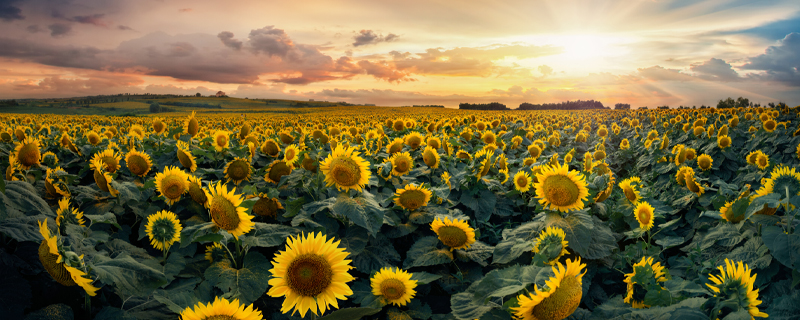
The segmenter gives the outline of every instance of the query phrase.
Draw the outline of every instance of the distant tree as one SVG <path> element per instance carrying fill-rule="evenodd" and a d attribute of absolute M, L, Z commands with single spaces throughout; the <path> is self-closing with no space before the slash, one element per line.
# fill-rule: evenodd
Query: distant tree
<path fill-rule="evenodd" d="M 615 105 L 615 110 L 630 110 L 631 108 L 630 104 L 624 103 L 618 103 L 616 104 Z"/>
<path fill-rule="evenodd" d="M 198 94 L 197 92 L 195 96 L 197 97 L 201 97 L 202 96 L 201 93 L 198 92 Z"/>
<path fill-rule="evenodd" d="M 659 109 L 670 109 L 670 107 L 666 105 L 657 107 Z"/>
<path fill-rule="evenodd" d="M 736 106 L 736 102 L 733 98 L 729 97 L 727 99 L 723 100 L 719 100 L 717 107 L 719 109 L 728 108 L 732 108 Z"/>
<path fill-rule="evenodd" d="M 488 104 L 481 104 L 459 103 L 459 109 L 470 110 L 509 110 L 505 105 L 498 102 L 492 102 Z"/>
<path fill-rule="evenodd" d="M 639 107 L 638 110 L 646 110 L 649 108 L 646 106 L 641 106 L 643 107 Z"/>
<path fill-rule="evenodd" d="M 149 107 L 149 111 L 152 113 L 157 113 L 161 112 L 161 107 L 159 103 L 157 102 L 153 102 L 155 103 L 151 103 Z"/>
<path fill-rule="evenodd" d="M 750 104 L 749 99 L 741 97 L 740 97 L 736 100 L 735 107 L 738 108 L 747 108 Z"/>
<path fill-rule="evenodd" d="M 602 109 L 607 109 L 600 101 L 588 100 L 585 101 L 581 100 L 575 101 L 569 101 L 557 103 L 535 104 L 531 104 L 526 102 L 521 104 L 517 110 L 579 110 Z"/>

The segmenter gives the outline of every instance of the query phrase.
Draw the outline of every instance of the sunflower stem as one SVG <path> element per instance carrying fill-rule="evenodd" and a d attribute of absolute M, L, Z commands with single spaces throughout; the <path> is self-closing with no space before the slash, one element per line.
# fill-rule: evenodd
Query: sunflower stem
<path fill-rule="evenodd" d="M 238 269 L 237 263 L 235 258 L 234 257 L 232 253 L 229 249 L 227 245 L 228 244 L 226 244 L 221 247 L 225 248 L 229 255 L 234 265 L 234 268 Z"/>

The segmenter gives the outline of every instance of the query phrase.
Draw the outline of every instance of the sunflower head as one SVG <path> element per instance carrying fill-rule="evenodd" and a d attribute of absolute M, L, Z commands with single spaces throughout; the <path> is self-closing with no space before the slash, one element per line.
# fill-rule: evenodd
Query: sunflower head
<path fill-rule="evenodd" d="M 583 175 L 574 170 L 569 170 L 568 166 L 556 164 L 555 166 L 548 166 L 543 169 L 541 173 L 535 175 L 537 182 L 535 185 L 536 197 L 540 199 L 539 202 L 544 206 L 549 206 L 550 210 L 557 210 L 562 212 L 566 212 L 583 209 L 584 203 L 588 196 L 587 184 Z"/>
<path fill-rule="evenodd" d="M 539 236 L 536 240 L 533 251 L 538 256 L 533 257 L 546 264 L 555 265 L 561 257 L 568 253 L 567 249 L 569 241 L 565 240 L 566 235 L 562 228 L 550 226 L 546 228 Z"/>
<path fill-rule="evenodd" d="M 189 187 L 187 192 L 188 192 L 193 201 L 197 203 L 202 205 L 207 208 L 208 206 L 208 199 L 205 192 L 202 187 L 202 183 L 201 179 L 192 175 L 188 176 L 189 183 Z"/>
<path fill-rule="evenodd" d="M 437 218 L 431 223 L 431 228 L 437 235 L 440 241 L 446 246 L 450 247 L 450 251 L 457 249 L 468 249 L 476 241 L 474 229 L 469 226 L 465 220 L 454 219 L 451 221 L 447 216 L 445 219 Z"/>
<path fill-rule="evenodd" d="M 115 197 L 120 193 L 112 187 L 111 183 L 113 180 L 112 176 L 105 171 L 105 165 L 102 160 L 98 159 L 94 159 L 96 160 L 90 163 L 90 168 L 93 169 L 93 176 L 95 181 L 97 185 L 101 190 L 109 193 Z"/>
<path fill-rule="evenodd" d="M 284 209 L 278 198 L 271 198 L 267 195 L 262 193 L 258 194 L 259 200 L 256 201 L 252 208 L 252 212 L 259 216 L 272 218 L 276 218 L 278 213 L 278 209 Z"/>
<path fill-rule="evenodd" d="M 283 176 L 290 175 L 294 167 L 281 160 L 274 160 L 267 169 L 267 171 L 264 176 L 264 180 L 271 183 L 278 184 Z"/>
<path fill-rule="evenodd" d="M 252 217 L 246 213 L 246 208 L 240 206 L 243 200 L 241 195 L 236 195 L 233 190 L 228 191 L 226 185 L 220 182 L 216 182 L 218 183 L 209 185 L 206 194 L 208 201 L 209 214 L 216 226 L 230 233 L 238 239 L 239 236 L 249 232 L 255 224 L 251 221 Z"/>
<path fill-rule="evenodd" d="M 524 193 L 530 190 L 533 180 L 527 172 L 520 170 L 514 175 L 513 180 L 515 189 L 521 193 Z"/>
<path fill-rule="evenodd" d="M 712 157 L 706 154 L 704 154 L 697 158 L 697 163 L 701 170 L 706 171 L 711 169 L 713 163 L 713 159 Z"/>
<path fill-rule="evenodd" d="M 717 142 L 718 146 L 720 149 L 724 149 L 730 147 L 732 142 L 731 138 L 727 136 L 718 136 Z"/>
<path fill-rule="evenodd" d="M 383 268 L 371 277 L 371 283 L 372 293 L 376 296 L 381 298 L 384 303 L 391 304 L 398 306 L 404 306 L 409 303 L 416 293 L 415 288 L 417 285 L 417 280 L 411 280 L 412 274 L 397 268 Z"/>
<path fill-rule="evenodd" d="M 184 129 L 183 133 L 187 134 L 193 137 L 197 136 L 200 127 L 198 121 L 195 116 L 196 116 L 196 112 L 192 111 L 191 115 L 186 120 L 184 124 Z"/>
<path fill-rule="evenodd" d="M 396 190 L 394 203 L 406 210 L 412 211 L 427 205 L 432 195 L 431 191 L 423 186 L 417 186 L 413 184 L 408 184 L 405 188 Z"/>
<path fill-rule="evenodd" d="M 709 275 L 709 279 L 711 283 L 706 284 L 710 290 L 714 293 L 714 297 L 707 302 L 704 306 L 714 306 L 711 311 L 712 317 L 715 315 L 721 318 L 725 316 L 721 312 L 735 312 L 739 310 L 747 310 L 751 317 L 769 317 L 766 313 L 760 311 L 757 306 L 762 303 L 758 299 L 759 289 L 754 289 L 756 274 L 751 274 L 752 271 L 749 266 L 741 261 L 734 262 L 726 258 L 724 266 L 717 267 L 721 275 Z"/>
<path fill-rule="evenodd" d="M 654 216 L 654 208 L 648 202 L 643 201 L 638 203 L 635 207 L 634 212 L 635 217 L 641 229 L 646 231 L 651 229 L 653 225 Z"/>
<path fill-rule="evenodd" d="M 273 139 L 267 139 L 261 146 L 261 152 L 271 157 L 277 157 L 281 150 L 280 147 L 279 143 Z"/>
<path fill-rule="evenodd" d="M 75 208 L 70 210 L 70 198 L 71 197 L 67 196 L 58 201 L 59 207 L 57 211 L 56 223 L 59 227 L 63 224 L 67 223 L 80 225 L 81 226 L 85 226 L 85 222 L 83 218 L 83 212 L 82 212 Z"/>
<path fill-rule="evenodd" d="M 252 170 L 249 159 L 238 157 L 233 160 L 227 163 L 224 169 L 225 177 L 228 182 L 234 181 L 233 182 L 236 186 L 243 181 L 249 181 L 251 174 Z"/>
<path fill-rule="evenodd" d="M 326 186 L 331 186 L 335 185 L 339 190 L 346 191 L 353 189 L 362 191 L 364 186 L 368 183 L 370 175 L 369 167 L 369 163 L 361 157 L 355 149 L 340 145 L 338 145 L 329 156 L 320 163 L 320 168 L 325 176 Z"/>
<path fill-rule="evenodd" d="M 248 305 L 241 304 L 237 298 L 230 302 L 224 298 L 216 297 L 214 302 L 205 305 L 201 302 L 197 303 L 194 307 L 188 307 L 180 313 L 181 320 L 259 320 L 264 318 L 260 310 L 254 308 L 252 304 Z"/>
<path fill-rule="evenodd" d="M 126 155 L 126 159 L 125 157 L 127 167 L 133 175 L 143 177 L 147 175 L 150 170 L 152 166 L 152 162 L 148 154 L 131 149 Z"/>
<path fill-rule="evenodd" d="M 229 260 L 229 257 L 226 249 L 218 242 L 216 242 L 211 245 L 206 246 L 205 253 L 205 259 L 212 263 Z"/>
<path fill-rule="evenodd" d="M 40 141 L 37 139 L 28 137 L 18 143 L 14 151 L 17 161 L 22 169 L 26 170 L 34 166 L 38 166 L 40 162 L 41 157 L 40 148 Z"/>
<path fill-rule="evenodd" d="M 386 150 L 388 154 L 392 155 L 396 153 L 401 152 L 404 146 L 404 140 L 401 138 L 397 137 L 387 145 Z"/>
<path fill-rule="evenodd" d="M 180 200 L 183 193 L 187 192 L 189 188 L 189 175 L 177 167 L 172 167 L 166 166 L 163 172 L 156 174 L 155 180 L 157 191 L 164 197 L 167 204 L 171 205 Z"/>
<path fill-rule="evenodd" d="M 546 286 L 541 289 L 534 285 L 534 292 L 529 294 L 524 294 L 517 296 L 519 307 L 512 308 L 516 319 L 527 320 L 563 319 L 571 315 L 579 306 L 582 296 L 582 278 L 585 273 L 585 264 L 580 264 L 580 258 L 573 260 L 567 260 L 566 265 L 559 263 L 552 267 L 554 276 L 549 278 L 546 282 Z"/>
<path fill-rule="evenodd" d="M 182 166 L 192 172 L 196 171 L 197 167 L 195 158 L 190 151 L 189 145 L 182 141 L 178 141 L 176 145 L 177 145 L 177 157 Z"/>
<path fill-rule="evenodd" d="M 636 203 L 642 198 L 639 193 L 639 188 L 641 184 L 641 178 L 633 176 L 623 180 L 619 184 L 619 186 L 622 190 L 628 201 L 632 203 Z"/>
<path fill-rule="evenodd" d="M 631 304 L 633 308 L 646 308 L 650 306 L 643 303 L 645 295 L 651 290 L 665 290 L 658 284 L 667 281 L 665 268 L 659 262 L 653 263 L 653 257 L 642 257 L 641 261 L 633 265 L 633 272 L 624 275 L 626 276 L 624 281 L 627 285 L 627 293 L 624 302 Z"/>
<path fill-rule="evenodd" d="M 99 158 L 103 162 L 105 166 L 105 170 L 110 173 L 115 173 L 120 167 L 119 163 L 121 159 L 121 155 L 114 150 L 111 149 L 107 149 L 102 152 L 94 154 L 91 162 Z"/>
<path fill-rule="evenodd" d="M 175 213 L 165 210 L 154 213 L 147 217 L 146 232 L 154 248 L 163 251 L 169 251 L 170 246 L 174 243 L 180 241 L 180 234 L 182 227 Z"/>
<path fill-rule="evenodd" d="M 422 157 L 425 164 L 429 167 L 433 169 L 438 168 L 440 160 L 440 157 L 436 149 L 430 146 L 426 146 L 423 152 Z"/>
<path fill-rule="evenodd" d="M 755 162 L 755 164 L 759 169 L 764 170 L 769 166 L 769 157 L 768 155 L 763 153 L 759 153 L 756 157 Z"/>

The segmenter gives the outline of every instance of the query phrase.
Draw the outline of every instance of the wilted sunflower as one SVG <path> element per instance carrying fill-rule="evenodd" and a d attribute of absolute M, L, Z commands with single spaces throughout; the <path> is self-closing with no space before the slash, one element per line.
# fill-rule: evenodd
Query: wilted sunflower
<path fill-rule="evenodd" d="M 329 156 L 320 163 L 320 168 L 325 175 L 325 180 L 328 187 L 334 185 L 340 190 L 345 191 L 352 189 L 362 191 L 364 186 L 368 183 L 370 176 L 369 163 L 361 157 L 355 149 L 339 145 L 333 151 Z"/>
<path fill-rule="evenodd" d="M 243 181 L 249 181 L 252 170 L 249 160 L 245 158 L 237 157 L 235 159 L 227 163 L 224 169 L 225 177 L 229 183 L 230 182 L 233 181 L 236 186 Z"/>
<path fill-rule="evenodd" d="M 411 280 L 412 274 L 398 268 L 386 268 L 384 267 L 371 278 L 371 282 L 372 292 L 376 297 L 380 297 L 385 304 L 392 304 L 399 307 L 407 305 L 417 292 L 413 289 L 417 286 L 417 280 Z"/>
<path fill-rule="evenodd" d="M 260 192 L 257 196 L 259 197 L 259 201 L 258 199 L 253 206 L 252 211 L 254 214 L 264 217 L 276 218 L 279 209 L 284 209 L 278 198 L 271 198 L 266 194 Z"/>
<path fill-rule="evenodd" d="M 627 285 L 627 294 L 623 301 L 626 303 L 630 303 L 633 308 L 648 308 L 651 306 L 643 304 L 642 300 L 635 300 L 638 299 L 643 299 L 646 293 L 646 289 L 640 284 L 633 281 L 633 279 L 637 274 L 637 272 L 642 272 L 646 274 L 652 274 L 656 282 L 666 282 L 667 280 L 663 266 L 661 266 L 660 262 L 653 263 L 653 257 L 642 257 L 641 261 L 633 265 L 633 272 L 624 275 L 627 277 L 623 280 Z"/>
<path fill-rule="evenodd" d="M 60 179 L 60 174 L 66 174 L 66 171 L 61 168 L 59 165 L 54 168 L 48 168 L 45 173 L 45 188 L 48 194 L 53 197 L 57 197 L 59 196 L 69 197 L 71 194 L 66 183 Z M 8 169 L 9 170 L 14 171 L 15 167 L 19 168 L 18 164 L 15 163 L 10 165 L 7 169 L 7 173 L 9 173 Z M 12 154 L 8 159 L 15 162 L 15 159 Z M 5 178 L 10 181 L 15 178 L 12 173 L 11 179 Z"/>
<path fill-rule="evenodd" d="M 548 166 L 543 169 L 541 173 L 536 175 L 537 182 L 535 185 L 536 197 L 540 199 L 538 202 L 544 206 L 549 206 L 551 210 L 557 210 L 562 212 L 566 212 L 583 209 L 584 205 L 583 201 L 587 199 L 588 195 L 587 184 L 583 175 L 574 170 L 569 170 L 569 166 L 556 164 L 555 166 Z"/>
<path fill-rule="evenodd" d="M 211 245 L 206 246 L 205 253 L 205 259 L 212 263 L 212 264 L 216 262 L 227 260 L 229 259 L 227 251 L 220 242 L 216 242 Z"/>
<path fill-rule="evenodd" d="M 177 167 L 172 167 L 167 166 L 162 173 L 157 173 L 155 177 L 155 182 L 157 190 L 165 199 L 165 201 L 169 206 L 180 200 L 183 193 L 187 192 L 189 188 L 189 181 L 188 179 L 189 175 Z"/>
<path fill-rule="evenodd" d="M 641 178 L 633 176 L 623 180 L 619 184 L 619 186 L 622 190 L 628 201 L 635 204 L 642 198 L 640 194 L 638 189 L 641 183 Z"/>
<path fill-rule="evenodd" d="M 65 223 L 76 224 L 81 226 L 85 226 L 85 222 L 83 218 L 83 213 L 76 208 L 70 209 L 70 199 L 68 196 L 61 199 L 58 203 L 59 207 L 57 211 L 56 223 L 59 227 Z"/>
<path fill-rule="evenodd" d="M 535 241 L 533 251 L 535 254 L 544 255 L 546 263 L 551 265 L 555 265 L 561 257 L 567 254 L 568 241 L 565 239 L 566 235 L 562 228 L 550 226 L 546 228 Z"/>
<path fill-rule="evenodd" d="M 83 271 L 70 265 L 72 263 L 59 251 L 57 235 L 51 235 L 47 224 L 47 220 L 42 221 L 37 221 L 40 233 L 44 239 L 38 249 L 38 253 L 39 259 L 45 269 L 55 281 L 65 286 L 73 286 L 78 285 L 82 287 L 89 296 L 95 296 L 98 289 L 91 284 L 93 280 L 83 277 L 88 275 Z M 82 260 L 83 256 L 79 257 L 72 252 L 73 258 L 77 259 L 76 264 L 83 264 Z"/>
<path fill-rule="evenodd" d="M 576 310 L 580 303 L 582 296 L 582 278 L 585 273 L 585 264 L 580 264 L 580 257 L 575 260 L 567 260 L 565 267 L 561 262 L 551 268 L 555 276 L 549 278 L 546 282 L 546 287 L 544 291 L 539 289 L 538 286 L 534 285 L 534 293 L 522 294 L 517 297 L 519 306 L 512 309 L 516 318 L 520 320 L 561 320 L 571 315 Z M 580 270 L 584 270 L 583 274 Z"/>
<path fill-rule="evenodd" d="M 57 166 L 59 162 L 59 161 L 58 157 L 52 152 L 48 151 L 42 154 L 39 162 L 51 168 L 53 168 Z"/>
<path fill-rule="evenodd" d="M 121 159 L 121 155 L 115 151 L 111 149 L 107 149 L 103 151 L 95 154 L 94 154 L 91 160 L 93 163 L 96 159 L 100 159 L 105 165 L 105 170 L 110 173 L 115 173 L 120 167 L 119 163 Z"/>
<path fill-rule="evenodd" d="M 401 189 L 397 189 L 394 200 L 395 204 L 407 210 L 412 211 L 427 205 L 432 195 L 431 191 L 423 186 L 417 186 L 413 184 L 407 184 L 405 188 Z"/>
<path fill-rule="evenodd" d="M 699 156 L 697 160 L 698 166 L 701 170 L 705 171 L 710 170 L 713 164 L 713 159 L 712 157 L 706 154 L 702 154 L 704 155 Z"/>
<path fill-rule="evenodd" d="M 296 163 L 299 158 L 300 150 L 296 144 L 292 144 L 292 145 L 287 146 L 284 151 L 284 157 L 283 161 L 288 165 L 294 166 L 295 161 Z"/>
<path fill-rule="evenodd" d="M 195 172 L 197 168 L 196 160 L 190 151 L 190 145 L 182 141 L 177 141 L 176 145 L 177 147 L 176 154 L 177 152 L 177 157 L 182 166 L 187 169 L 191 172 Z"/>
<path fill-rule="evenodd" d="M 220 228 L 230 233 L 238 239 L 238 236 L 248 233 L 252 229 L 255 224 L 251 221 L 252 217 L 246 213 L 246 208 L 240 206 L 243 201 L 241 195 L 237 195 L 233 191 L 227 191 L 227 186 L 221 182 L 216 182 L 218 183 L 209 185 L 206 194 L 208 201 L 209 212 L 213 222 Z"/>
<path fill-rule="evenodd" d="M 180 234 L 182 230 L 181 224 L 175 213 L 167 210 L 163 210 L 148 216 L 146 226 L 146 232 L 154 248 L 162 251 L 167 252 L 172 244 L 180 241 Z"/>
<path fill-rule="evenodd" d="M 271 157 L 277 157 L 281 150 L 279 143 L 273 139 L 267 139 L 261 146 L 261 152 Z"/>
<path fill-rule="evenodd" d="M 422 156 L 423 160 L 427 166 L 433 169 L 438 168 L 439 166 L 440 161 L 440 157 L 436 149 L 430 146 L 426 146 L 423 152 Z"/>
<path fill-rule="evenodd" d="M 40 142 L 38 139 L 27 137 L 16 145 L 14 152 L 16 156 L 17 161 L 22 169 L 27 170 L 34 166 L 39 166 L 41 156 L 40 151 Z"/>
<path fill-rule="evenodd" d="M 354 293 L 346 283 L 356 279 L 349 274 L 351 260 L 344 260 L 349 253 L 343 248 L 339 248 L 340 241 L 329 239 L 321 233 L 287 237 L 287 249 L 276 254 L 272 263 L 273 267 L 270 271 L 273 278 L 269 280 L 270 290 L 266 293 L 271 297 L 285 297 L 280 311 L 285 314 L 293 309 L 292 314 L 298 310 L 303 318 L 309 310 L 316 315 L 322 315 L 329 307 L 338 308 L 337 298 L 343 300 Z"/>
<path fill-rule="evenodd" d="M 648 202 L 642 201 L 637 204 L 634 210 L 634 214 L 639 225 L 642 230 L 646 231 L 651 229 L 654 223 L 653 222 L 654 218 L 653 216 L 654 212 L 654 208 Z"/>
<path fill-rule="evenodd" d="M 113 180 L 112 176 L 105 171 L 105 164 L 99 159 L 94 159 L 96 160 L 90 163 L 90 167 L 93 171 L 93 176 L 95 181 L 97 185 L 101 190 L 109 193 L 115 197 L 120 193 L 112 187 L 111 183 Z"/>
<path fill-rule="evenodd" d="M 532 179 L 528 173 L 521 170 L 514 175 L 513 182 L 514 180 L 515 189 L 521 193 L 524 193 L 530 190 L 532 183 Z"/>
<path fill-rule="evenodd" d="M 271 183 L 278 184 L 283 176 L 291 174 L 292 170 L 294 169 L 293 166 L 289 165 L 285 162 L 281 160 L 274 160 L 267 169 L 264 176 L 264 180 Z"/>
<path fill-rule="evenodd" d="M 472 244 L 476 241 L 474 229 L 469 226 L 465 220 L 453 219 L 452 221 L 446 216 L 445 219 L 437 218 L 431 223 L 431 228 L 437 235 L 439 240 L 446 246 L 450 247 L 450 251 L 457 249 L 465 249 L 470 248 Z"/>
<path fill-rule="evenodd" d="M 241 304 L 237 298 L 230 302 L 224 298 L 216 297 L 214 302 L 205 305 L 201 302 L 197 303 L 194 307 L 188 307 L 180 313 L 181 320 L 262 320 L 263 316 L 260 310 L 254 308 L 252 304 L 248 305 Z"/>
<path fill-rule="evenodd" d="M 191 115 L 187 118 L 184 124 L 183 129 L 183 133 L 189 135 L 194 138 L 198 134 L 200 127 L 198 121 L 195 116 L 197 112 L 193 111 L 192 111 Z"/>
<path fill-rule="evenodd" d="M 714 292 L 714 299 L 727 302 L 726 306 L 729 306 L 732 302 L 736 304 L 737 310 L 731 310 L 734 312 L 739 310 L 746 309 L 753 319 L 756 317 L 765 318 L 769 316 L 765 313 L 760 311 L 758 307 L 762 302 L 758 299 L 759 289 L 754 289 L 756 274 L 751 274 L 751 270 L 748 265 L 740 261 L 735 263 L 726 258 L 725 261 L 725 266 L 719 266 L 720 276 L 709 275 L 709 280 L 714 283 L 705 284 Z"/>
<path fill-rule="evenodd" d="M 142 177 L 146 176 L 152 167 L 152 163 L 149 155 L 145 153 L 134 150 L 136 149 L 131 149 L 126 155 L 125 159 L 127 167 L 133 175 Z"/>

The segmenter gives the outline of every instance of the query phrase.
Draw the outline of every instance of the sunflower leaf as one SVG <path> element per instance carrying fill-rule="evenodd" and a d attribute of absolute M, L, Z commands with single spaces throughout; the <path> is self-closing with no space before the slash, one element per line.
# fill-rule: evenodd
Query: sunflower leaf
<path fill-rule="evenodd" d="M 440 242 L 438 238 L 433 236 L 429 236 L 420 239 L 415 242 L 407 252 L 407 257 L 404 263 L 404 268 L 426 266 L 442 264 L 451 262 L 453 259 L 453 254 L 447 249 L 440 249 L 438 246 Z"/>
<path fill-rule="evenodd" d="M 252 247 L 273 247 L 281 245 L 285 243 L 288 237 L 299 234 L 300 230 L 292 227 L 276 224 L 271 224 L 259 222 L 256 222 L 251 232 L 248 233 L 243 242 L 246 245 Z"/>
<path fill-rule="evenodd" d="M 373 195 L 369 193 L 362 193 L 361 195 L 354 198 L 344 195 L 340 195 L 330 207 L 332 213 L 338 215 L 346 217 L 355 224 L 368 230 L 373 237 L 377 234 L 383 224 L 384 210 L 375 200 Z"/>
<path fill-rule="evenodd" d="M 257 252 L 250 252 L 245 256 L 242 268 L 238 269 L 233 268 L 228 260 L 215 263 L 206 270 L 204 275 L 206 280 L 224 292 L 223 297 L 230 299 L 239 299 L 245 304 L 250 304 L 254 302 L 266 292 L 268 281 L 270 277 L 269 273 L 270 265 L 266 258 L 261 254 Z"/>
<path fill-rule="evenodd" d="M 791 269 L 800 269 L 800 235 L 794 233 L 792 234 L 786 234 L 781 227 L 775 226 L 768 226 L 763 228 L 762 235 L 763 241 L 769 249 L 772 256 L 782 264 Z"/>
<path fill-rule="evenodd" d="M 346 308 L 337 310 L 326 316 L 318 318 L 318 320 L 345 320 L 360 319 L 363 317 L 372 315 L 378 313 L 383 309 L 371 308 L 364 308 L 354 307 L 352 308 Z"/>
<path fill-rule="evenodd" d="M 98 280 L 105 284 L 112 285 L 122 294 L 136 296 L 147 296 L 157 288 L 167 283 L 165 275 L 161 272 L 134 259 L 126 253 L 122 253 L 114 259 L 101 255 L 94 255 L 94 261 L 89 263 L 93 270 L 98 276 Z"/>

